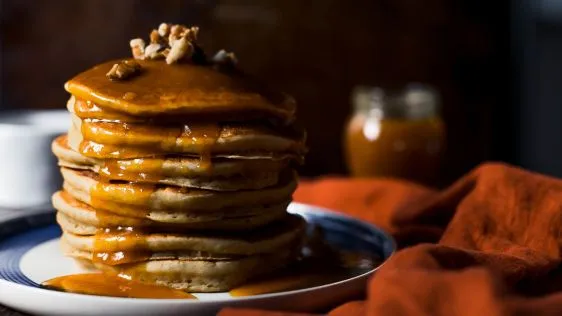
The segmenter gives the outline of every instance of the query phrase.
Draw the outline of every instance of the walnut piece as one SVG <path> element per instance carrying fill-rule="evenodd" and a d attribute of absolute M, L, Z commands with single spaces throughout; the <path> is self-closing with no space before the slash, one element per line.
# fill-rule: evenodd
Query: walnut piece
<path fill-rule="evenodd" d="M 136 59 L 144 59 L 145 42 L 141 38 L 137 38 L 130 41 L 130 46 L 132 50 L 133 57 Z"/>
<path fill-rule="evenodd" d="M 171 64 L 183 58 L 190 58 L 194 51 L 193 45 L 188 41 L 186 37 L 182 37 L 175 41 L 172 45 L 169 53 L 166 58 L 167 64 Z"/>
<path fill-rule="evenodd" d="M 158 30 L 154 29 L 150 34 L 150 42 L 151 44 L 160 43 L 162 39 L 159 34 Z"/>
<path fill-rule="evenodd" d="M 198 27 L 192 27 L 190 28 L 185 28 L 181 34 L 179 35 L 182 37 L 186 37 L 187 40 L 191 42 L 193 42 L 197 41 L 197 40 L 199 29 Z"/>
<path fill-rule="evenodd" d="M 170 29 L 170 33 L 168 39 L 168 44 L 171 48 L 173 46 L 174 42 L 180 39 L 180 34 L 184 31 L 185 27 L 181 25 L 172 25 Z"/>
<path fill-rule="evenodd" d="M 131 60 L 127 60 L 114 64 L 109 72 L 105 75 L 112 81 L 124 80 L 128 79 L 140 73 L 141 68 L 140 64 L 135 61 Z"/>
<path fill-rule="evenodd" d="M 161 23 L 158 28 L 151 31 L 150 36 L 150 43 L 147 47 L 145 43 L 142 39 L 135 39 L 130 42 L 134 58 L 142 60 L 151 60 L 165 58 L 168 64 L 174 63 L 183 60 L 189 60 L 195 63 L 207 63 L 207 59 L 201 49 L 196 43 L 199 31 L 199 27 L 187 27 L 183 25 L 176 24 L 174 25 L 165 23 Z"/>
<path fill-rule="evenodd" d="M 157 43 L 152 43 L 145 48 L 144 58 L 147 59 L 157 59 L 165 57 L 165 56 L 162 55 L 160 51 L 162 47 L 162 45 Z"/>
<path fill-rule="evenodd" d="M 166 23 L 161 23 L 158 29 L 158 32 L 160 36 L 164 38 L 167 37 L 170 31 L 170 26 Z"/>

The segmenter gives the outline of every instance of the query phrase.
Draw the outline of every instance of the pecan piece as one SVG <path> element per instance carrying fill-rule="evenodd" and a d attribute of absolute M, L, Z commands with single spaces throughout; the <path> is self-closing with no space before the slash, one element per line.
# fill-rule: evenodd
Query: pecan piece
<path fill-rule="evenodd" d="M 141 65 L 133 60 L 126 60 L 118 63 L 114 64 L 110 71 L 106 74 L 107 78 L 113 81 L 125 80 L 139 74 L 141 70 Z"/>
<path fill-rule="evenodd" d="M 144 56 L 145 44 L 144 40 L 140 38 L 137 38 L 130 41 L 130 46 L 132 50 L 133 57 L 136 59 L 144 59 Z"/>
<path fill-rule="evenodd" d="M 190 58 L 194 51 L 193 45 L 188 41 L 186 37 L 182 37 L 175 41 L 172 45 L 170 51 L 166 57 L 167 64 L 171 64 L 183 58 Z"/>

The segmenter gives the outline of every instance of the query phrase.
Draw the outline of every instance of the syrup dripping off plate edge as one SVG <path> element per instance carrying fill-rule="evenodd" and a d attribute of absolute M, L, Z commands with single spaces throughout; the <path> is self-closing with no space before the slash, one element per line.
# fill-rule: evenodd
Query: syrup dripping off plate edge
<path fill-rule="evenodd" d="M 59 251 L 52 255 L 53 249 L 58 249 L 53 239 L 58 238 L 53 211 L 48 209 L 26 211 L 12 211 L 6 220 L 0 219 L 0 294 L 0 303 L 21 311 L 50 315 L 79 314 L 86 315 L 110 314 L 173 315 L 188 312 L 203 314 L 213 314 L 225 306 L 234 306 L 301 311 L 317 311 L 337 304 L 362 293 L 369 277 L 380 265 L 367 272 L 342 281 L 303 289 L 251 296 L 233 298 L 227 293 L 207 293 L 195 294 L 200 300 L 138 299 L 93 296 L 60 292 L 39 288 L 38 283 L 45 281 L 44 277 L 54 277 L 81 271 L 72 269 L 73 263 L 72 259 L 62 257 Z M 310 225 L 318 225 L 327 232 L 326 239 L 329 244 L 348 250 L 371 252 L 386 260 L 395 251 L 395 244 L 391 237 L 377 227 L 345 215 L 313 206 L 296 203 L 289 205 L 289 212 L 302 215 Z M 56 274 L 47 275 L 29 272 L 35 265 L 35 270 L 49 269 L 49 259 L 54 255 L 69 261 L 55 261 Z M 45 242 L 50 243 L 49 258 L 39 261 L 30 251 Z M 54 231 L 49 232 L 45 229 L 50 225 Z"/>

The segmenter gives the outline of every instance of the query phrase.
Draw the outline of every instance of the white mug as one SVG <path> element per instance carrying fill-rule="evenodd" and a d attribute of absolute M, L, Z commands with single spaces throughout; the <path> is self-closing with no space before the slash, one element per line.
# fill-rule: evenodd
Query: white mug
<path fill-rule="evenodd" d="M 61 187 L 62 181 L 56 159 L 51 151 L 51 142 L 57 136 L 66 132 L 70 124 L 69 114 L 63 110 L 45 111 L 24 111 L 0 113 L 0 208 L 15 209 L 44 205 L 49 203 L 52 194 Z"/>

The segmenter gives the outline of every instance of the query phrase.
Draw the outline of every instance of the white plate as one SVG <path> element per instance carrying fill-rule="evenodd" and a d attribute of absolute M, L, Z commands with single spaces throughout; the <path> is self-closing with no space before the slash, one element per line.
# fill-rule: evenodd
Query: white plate
<path fill-rule="evenodd" d="M 361 294 L 369 277 L 377 268 L 358 276 L 334 283 L 298 290 L 243 297 L 232 297 L 227 293 L 203 293 L 195 294 L 199 300 L 139 299 L 96 296 L 60 292 L 42 288 L 38 285 L 46 280 L 59 276 L 82 272 L 72 259 L 64 257 L 59 250 L 58 241 L 60 230 L 54 222 L 54 213 L 50 210 L 39 211 L 35 210 L 0 222 L 0 304 L 25 312 L 44 315 L 199 315 L 214 314 L 224 307 L 231 306 L 300 311 L 316 311 L 330 307 Z M 327 242 L 336 247 L 348 250 L 358 250 L 366 252 L 385 260 L 394 252 L 395 244 L 391 237 L 375 226 L 344 215 L 308 205 L 292 203 L 289 208 L 290 212 L 302 215 L 311 227 L 316 225 L 322 227 Z"/>

